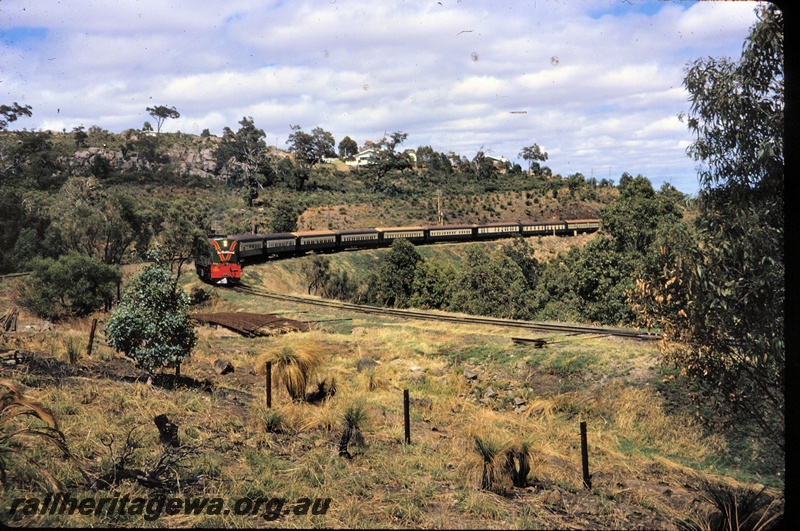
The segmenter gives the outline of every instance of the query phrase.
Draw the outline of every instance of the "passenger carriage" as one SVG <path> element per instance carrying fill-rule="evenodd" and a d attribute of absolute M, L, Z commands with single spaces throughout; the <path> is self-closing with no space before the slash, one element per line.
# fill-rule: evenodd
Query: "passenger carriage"
<path fill-rule="evenodd" d="M 338 236 L 336 232 L 326 231 L 304 231 L 290 233 L 297 238 L 297 250 L 302 253 L 308 251 L 326 251 L 336 249 L 338 244 Z"/>
<path fill-rule="evenodd" d="M 521 231 L 524 236 L 537 235 L 555 235 L 562 234 L 566 231 L 567 227 L 566 223 L 562 221 L 549 221 L 545 222 L 525 223 L 521 223 Z"/>
<path fill-rule="evenodd" d="M 513 236 L 520 234 L 520 223 L 491 223 L 491 224 L 476 226 L 475 238 L 496 238 Z"/>
<path fill-rule="evenodd" d="M 356 248 L 368 248 L 380 245 L 380 232 L 376 229 L 353 229 L 351 230 L 344 230 L 338 231 L 339 243 L 339 247 L 343 249 Z"/>
<path fill-rule="evenodd" d="M 593 232 L 600 229 L 600 220 L 596 219 L 579 219 L 577 220 L 567 220 L 566 222 L 568 231 L 569 231 L 574 235 L 581 233 Z"/>
<path fill-rule="evenodd" d="M 475 225 L 445 225 L 443 226 L 439 226 L 429 227 L 425 229 L 427 237 L 426 242 L 469 240 L 474 236 Z"/>
<path fill-rule="evenodd" d="M 297 237 L 291 233 L 273 233 L 261 235 L 263 242 L 263 257 L 278 256 L 284 256 L 294 254 L 297 250 Z"/>
<path fill-rule="evenodd" d="M 406 227 L 377 228 L 376 230 L 380 233 L 380 240 L 386 245 L 390 245 L 395 239 L 402 238 L 414 242 L 424 242 L 425 238 L 425 228 L 420 226 L 410 226 Z"/>

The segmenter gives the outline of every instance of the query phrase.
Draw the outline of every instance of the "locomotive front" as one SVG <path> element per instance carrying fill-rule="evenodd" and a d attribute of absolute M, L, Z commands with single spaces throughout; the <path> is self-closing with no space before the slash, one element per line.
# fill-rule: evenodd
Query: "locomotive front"
<path fill-rule="evenodd" d="M 237 284 L 241 278 L 241 266 L 239 258 L 238 240 L 230 238 L 215 238 L 210 240 L 206 256 L 196 257 L 196 267 L 198 275 L 205 281 L 220 285 Z"/>

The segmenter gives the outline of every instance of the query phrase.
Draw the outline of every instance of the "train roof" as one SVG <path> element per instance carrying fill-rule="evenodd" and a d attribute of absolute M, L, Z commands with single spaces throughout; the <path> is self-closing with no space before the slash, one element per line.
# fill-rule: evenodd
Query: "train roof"
<path fill-rule="evenodd" d="M 231 235 L 220 237 L 216 237 L 212 239 L 216 240 L 226 240 L 247 241 L 260 239 L 264 236 L 262 235 L 248 233 L 243 234 Z"/>
<path fill-rule="evenodd" d="M 373 233 L 377 233 L 379 230 L 372 228 L 366 228 L 362 229 L 348 229 L 336 231 L 340 234 L 354 234 Z"/>
<path fill-rule="evenodd" d="M 569 223 L 586 222 L 598 222 L 602 221 L 598 218 L 589 218 L 585 219 L 572 219 L 564 220 Z"/>
<path fill-rule="evenodd" d="M 291 234 L 298 237 L 315 236 L 319 236 L 328 235 L 335 236 L 337 232 L 328 230 L 325 231 L 321 230 L 315 231 L 304 231 L 292 232 Z"/>
<path fill-rule="evenodd" d="M 293 238 L 296 236 L 292 233 L 287 232 L 283 232 L 281 233 L 270 233 L 262 235 L 261 234 L 262 238 L 267 239 L 280 239 Z"/>
<path fill-rule="evenodd" d="M 214 238 L 217 239 L 228 239 L 242 241 L 251 241 L 260 240 L 275 239 L 292 238 L 295 236 L 290 233 L 270 233 L 260 234 L 247 233 L 243 234 L 235 235 L 228 236 L 224 238 Z"/>
<path fill-rule="evenodd" d="M 518 222 L 491 222 L 493 223 L 480 224 L 477 226 L 484 227 L 490 227 L 511 226 L 518 226 L 521 224 Z"/>
<path fill-rule="evenodd" d="M 405 226 L 401 227 L 377 227 L 376 230 L 381 232 L 392 231 L 401 231 L 420 230 L 424 230 L 426 227 L 418 226 Z"/>
<path fill-rule="evenodd" d="M 477 226 L 473 224 L 461 224 L 459 225 L 437 225 L 425 227 L 428 230 L 441 230 L 462 229 L 467 229 L 467 228 L 471 229 Z"/>

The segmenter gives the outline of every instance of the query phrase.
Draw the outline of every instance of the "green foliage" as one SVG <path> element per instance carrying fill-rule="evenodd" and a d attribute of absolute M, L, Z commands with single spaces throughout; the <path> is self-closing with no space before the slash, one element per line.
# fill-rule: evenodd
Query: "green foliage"
<path fill-rule="evenodd" d="M 252 206 L 252 201 L 257 195 L 258 185 L 270 185 L 274 179 L 274 173 L 266 144 L 264 140 L 265 134 L 263 130 L 256 127 L 252 117 L 244 117 L 240 122 L 240 129 L 235 133 L 228 127 L 224 127 L 222 141 L 218 146 L 216 151 L 217 167 L 226 174 L 233 183 L 246 187 L 243 191 L 248 205 Z"/>
<path fill-rule="evenodd" d="M 314 128 L 310 134 L 303 132 L 299 125 L 290 126 L 293 132 L 290 135 L 287 141 L 289 145 L 289 152 L 294 153 L 297 161 L 309 165 L 313 165 L 322 162 L 324 158 L 337 156 L 334 149 L 335 141 L 331 133 L 324 130 L 320 127 Z M 347 145 L 352 148 L 351 143 Z"/>
<path fill-rule="evenodd" d="M 270 232 L 274 233 L 293 232 L 297 230 L 297 224 L 298 214 L 296 206 L 287 202 L 282 202 L 273 208 L 269 228 Z"/>
<path fill-rule="evenodd" d="M 208 235 L 211 231 L 210 219 L 213 213 L 213 209 L 206 201 L 187 199 L 169 202 L 157 201 L 147 215 L 150 219 L 155 241 L 164 260 L 168 262 L 170 271 L 176 275 L 176 279 L 180 277 L 184 265 L 195 257 L 207 252 L 208 240 Z"/>
<path fill-rule="evenodd" d="M 529 171 L 533 170 L 535 165 L 537 170 L 539 169 L 539 165 L 537 161 L 543 162 L 549 159 L 547 152 L 543 151 L 538 144 L 535 143 L 530 146 L 524 147 L 518 155 L 529 163 Z"/>
<path fill-rule="evenodd" d="M 394 172 L 406 170 L 411 168 L 411 164 L 409 158 L 403 154 L 396 151 L 396 149 L 408 136 L 408 134 L 400 131 L 395 131 L 391 135 L 383 137 L 376 145 L 377 150 L 371 164 L 367 166 L 363 172 L 369 187 L 373 192 L 390 190 L 391 188 L 385 180 L 387 176 Z"/>
<path fill-rule="evenodd" d="M 549 262 L 544 266 L 533 294 L 533 304 L 536 309 L 536 318 L 543 320 L 553 320 L 571 322 L 577 322 L 580 318 L 579 310 L 580 300 L 574 288 L 575 283 L 574 276 L 574 265 L 580 257 L 580 251 L 576 248 L 572 248 L 567 254 L 561 253 L 554 259 Z"/>
<path fill-rule="evenodd" d="M 363 427 L 366 417 L 366 409 L 363 401 L 357 401 L 347 407 L 343 415 L 344 423 L 348 426 L 354 429 Z"/>
<path fill-rule="evenodd" d="M 0 186 L 4 189 L 11 187 L 17 187 L 40 190 L 49 190 L 56 189 L 64 182 L 67 174 L 63 163 L 59 158 L 59 154 L 53 143 L 53 132 L 18 131 L 5 135 L 0 140 L 0 160 L 2 160 L 2 171 L 0 171 Z"/>
<path fill-rule="evenodd" d="M 450 159 L 445 153 L 437 152 L 430 146 L 421 146 L 416 150 L 417 160 L 417 166 L 425 169 L 431 177 L 442 180 L 454 172 Z"/>
<path fill-rule="evenodd" d="M 145 245 L 149 235 L 145 227 L 145 221 L 140 214 L 132 197 L 120 192 L 109 192 L 93 178 L 72 177 L 61 189 L 59 195 L 52 208 L 52 216 L 59 220 L 58 224 L 50 225 L 47 236 L 51 244 L 63 252 L 75 250 L 98 259 L 108 264 L 120 264 L 136 240 Z"/>
<path fill-rule="evenodd" d="M 451 264 L 434 259 L 419 261 L 416 267 L 412 288 L 413 294 L 409 302 L 409 306 L 425 309 L 444 309 L 448 307 L 452 295 L 453 287 L 457 274 L 455 267 Z"/>
<path fill-rule="evenodd" d="M 22 116 L 26 116 L 28 117 L 32 116 L 32 109 L 30 105 L 21 106 L 15 101 L 11 106 L 5 105 L 0 105 L 0 127 L 0 131 L 6 130 L 8 124 L 15 121 Z"/>
<path fill-rule="evenodd" d="M 168 107 L 161 105 L 153 107 L 147 107 L 146 109 L 151 116 L 156 120 L 157 128 L 156 130 L 158 134 L 163 124 L 166 119 L 176 119 L 180 117 L 180 114 L 175 107 Z"/>
<path fill-rule="evenodd" d="M 533 290 L 536 286 L 541 267 L 534 255 L 534 249 L 527 239 L 520 237 L 515 237 L 510 244 L 504 245 L 502 249 L 503 253 L 516 263 L 520 268 L 524 276 L 527 288 Z"/>
<path fill-rule="evenodd" d="M 323 292 L 326 285 L 330 277 L 330 260 L 326 257 L 318 255 L 313 255 L 310 260 L 303 263 L 302 268 L 308 284 L 307 290 L 308 294 Z"/>
<path fill-rule="evenodd" d="M 524 274 L 518 265 L 506 255 L 488 253 L 484 247 L 473 247 L 467 250 L 466 263 L 457 277 L 449 309 L 457 312 L 506 318 L 524 318 L 530 311 L 527 305 L 530 295 L 527 289 Z"/>
<path fill-rule="evenodd" d="M 288 158 L 280 158 L 274 166 L 275 183 L 280 185 L 290 190 L 298 191 L 303 190 L 310 176 L 310 171 L 306 164 L 295 164 Z"/>
<path fill-rule="evenodd" d="M 353 157 L 357 154 L 358 150 L 358 145 L 356 141 L 352 139 L 348 136 L 345 136 L 339 143 L 338 147 L 339 151 L 339 157 L 342 159 L 348 159 Z"/>
<path fill-rule="evenodd" d="M 507 487 L 503 473 L 509 472 L 507 457 L 507 453 L 510 448 L 509 442 L 493 436 L 483 436 L 475 435 L 473 438 L 473 448 L 480 460 L 481 466 L 481 471 L 480 488 L 500 494 L 505 494 Z"/>
<path fill-rule="evenodd" d="M 681 213 L 676 205 L 674 197 L 655 193 L 649 180 L 641 175 L 633 178 L 624 173 L 620 184 L 621 198 L 615 205 L 604 208 L 601 212 L 602 228 L 614 241 L 618 250 L 622 253 L 628 253 L 640 256 L 647 252 L 655 237 L 656 230 L 659 225 L 673 223 L 681 218 Z"/>
<path fill-rule="evenodd" d="M 0 196 L 0 272 L 4 273 L 29 270 L 29 261 L 38 256 L 49 256 L 49 250 L 41 244 L 42 235 L 49 222 L 47 215 L 46 208 L 39 208 L 38 202 L 49 200 L 39 194 L 32 194 L 13 189 L 5 189 Z"/>
<path fill-rule="evenodd" d="M 18 297 L 18 303 L 35 314 L 44 318 L 55 320 L 74 316 L 81 317 L 110 306 L 121 279 L 121 273 L 118 267 L 104 264 L 98 260 L 75 252 L 71 252 L 56 259 L 35 259 L 31 264 L 31 275 L 22 283 Z"/>
<path fill-rule="evenodd" d="M 417 266 L 423 259 L 413 245 L 407 240 L 400 238 L 394 240 L 390 249 L 381 262 L 378 273 L 376 285 L 376 295 L 378 302 L 391 307 L 407 307 L 413 292 L 414 279 Z"/>
<path fill-rule="evenodd" d="M 601 236 L 587 244 L 582 250 L 579 257 L 573 265 L 572 278 L 574 282 L 573 288 L 580 301 L 578 308 L 582 319 L 605 324 L 627 324 L 633 320 L 633 314 L 627 299 L 627 293 L 632 287 L 631 275 L 635 267 L 636 253 L 619 252 L 611 239 Z"/>
<path fill-rule="evenodd" d="M 358 288 L 357 284 L 350 278 L 346 271 L 339 272 L 330 268 L 330 260 L 325 256 L 314 255 L 307 261 L 303 262 L 302 269 L 308 283 L 308 294 L 314 293 L 329 298 L 343 300 L 354 300 L 357 294 Z"/>
<path fill-rule="evenodd" d="M 693 385 L 695 402 L 714 406 L 706 420 L 713 425 L 724 427 L 733 438 L 747 436 L 756 439 L 765 455 L 785 456 L 785 354 L 784 331 L 785 275 L 784 253 L 783 66 L 783 15 L 772 3 L 756 8 L 758 17 L 738 62 L 711 59 L 695 61 L 686 72 L 685 84 L 691 95 L 692 106 L 689 127 L 697 138 L 688 151 L 701 162 L 700 179 L 703 188 L 696 222 L 672 233 L 662 233 L 632 296 L 645 324 L 662 327 L 665 337 L 662 347 L 667 361 L 675 364 Z"/>
<path fill-rule="evenodd" d="M 134 360 L 139 365 L 149 372 L 164 367 L 178 367 L 184 357 L 190 354 L 197 340 L 197 335 L 186 312 L 189 305 L 189 296 L 180 288 L 176 287 L 176 278 L 162 263 L 157 262 L 146 266 L 130 280 L 117 307 L 113 311 L 103 330 L 110 346 Z"/>
<path fill-rule="evenodd" d="M 533 302 L 537 318 L 547 320 L 588 321 L 611 325 L 631 324 L 635 318 L 628 296 L 633 287 L 634 274 L 644 266 L 645 256 L 652 252 L 658 231 L 669 231 L 680 222 L 681 212 L 676 203 L 677 196 L 672 193 L 655 193 L 649 180 L 641 175 L 634 178 L 626 173 L 622 177 L 623 184 L 621 198 L 615 205 L 604 208 L 601 212 L 603 232 L 581 250 L 573 249 L 567 254 L 562 254 L 542 267 L 533 289 Z M 526 278 L 536 274 L 536 268 L 521 250 L 510 253 L 527 273 Z M 530 262 L 529 270 L 523 266 Z M 582 183 L 584 177 L 577 173 Z"/>

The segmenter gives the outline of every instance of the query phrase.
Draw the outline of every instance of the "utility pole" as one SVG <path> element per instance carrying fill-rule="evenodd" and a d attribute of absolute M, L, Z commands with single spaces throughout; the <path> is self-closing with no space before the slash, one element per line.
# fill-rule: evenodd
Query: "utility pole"
<path fill-rule="evenodd" d="M 437 212 L 438 212 L 437 216 L 438 225 L 443 225 L 443 216 L 441 206 L 441 190 L 437 188 L 436 194 L 437 192 Z"/>

